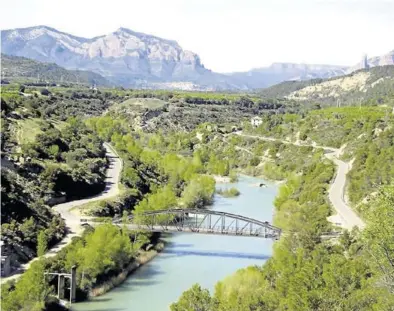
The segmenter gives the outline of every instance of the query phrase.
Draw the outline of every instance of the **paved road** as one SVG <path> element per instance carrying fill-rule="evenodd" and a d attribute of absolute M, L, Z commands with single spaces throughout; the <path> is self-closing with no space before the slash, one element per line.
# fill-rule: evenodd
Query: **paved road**
<path fill-rule="evenodd" d="M 350 169 L 350 164 L 338 159 L 340 151 L 340 149 L 312 144 L 305 144 L 301 142 L 292 142 L 275 138 L 262 136 L 244 134 L 241 132 L 234 133 L 243 137 L 247 137 L 269 141 L 277 141 L 286 144 L 290 144 L 300 146 L 310 146 L 316 148 L 321 148 L 325 150 L 325 156 L 336 164 L 338 168 L 336 175 L 329 189 L 329 199 L 337 213 L 337 215 L 330 216 L 328 220 L 336 224 L 339 224 L 342 228 L 351 229 L 355 226 L 359 227 L 361 229 L 365 227 L 365 223 L 361 219 L 351 208 L 345 201 L 345 194 L 346 176 Z"/>
<path fill-rule="evenodd" d="M 106 173 L 106 185 L 104 191 L 97 195 L 89 198 L 67 202 L 53 206 L 53 210 L 57 211 L 65 221 L 68 229 L 68 232 L 64 238 L 44 255 L 46 257 L 52 257 L 71 242 L 72 238 L 81 234 L 83 230 L 80 226 L 80 216 L 69 211 L 74 207 L 82 205 L 86 203 L 112 197 L 119 194 L 119 183 L 122 166 L 122 162 L 121 160 L 108 143 L 104 143 L 104 147 L 106 150 L 106 156 L 109 160 L 109 166 Z M 19 278 L 20 276 L 37 258 L 35 258 L 23 265 L 22 265 L 18 273 L 6 278 L 1 278 L 1 284 L 10 280 Z M 85 219 L 90 217 L 83 216 Z"/>
<path fill-rule="evenodd" d="M 342 161 L 338 159 L 339 153 L 339 149 L 338 151 L 325 154 L 327 158 L 332 160 L 337 166 L 337 170 L 336 175 L 329 189 L 329 199 L 336 211 L 337 215 L 330 216 L 329 220 L 335 223 L 336 222 L 341 223 L 342 227 L 351 230 L 355 225 L 361 229 L 365 228 L 365 224 L 362 220 L 345 201 L 345 196 L 346 174 L 350 171 L 351 167 L 349 163 Z"/>

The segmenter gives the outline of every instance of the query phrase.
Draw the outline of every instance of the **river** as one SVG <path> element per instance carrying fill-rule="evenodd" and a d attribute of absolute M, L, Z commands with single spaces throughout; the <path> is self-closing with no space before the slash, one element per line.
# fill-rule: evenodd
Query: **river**
<path fill-rule="evenodd" d="M 239 269 L 252 265 L 261 265 L 271 256 L 273 241 L 268 239 L 245 237 L 237 237 L 213 235 L 203 235 L 187 233 L 178 233 L 167 236 L 168 245 L 158 256 L 131 275 L 123 284 L 104 295 L 87 302 L 73 304 L 73 310 L 82 311 L 168 311 L 170 304 L 178 299 L 181 294 L 195 283 L 199 283 L 204 287 L 212 291 L 217 282 L 232 274 Z M 226 198 L 216 195 L 212 209 L 241 215 L 265 221 L 272 222 L 273 208 L 273 201 L 277 193 L 277 185 L 266 182 L 268 187 L 262 189 L 253 185 L 264 180 L 246 176 L 240 176 L 239 181 L 233 184 L 217 184 L 217 188 L 236 187 L 242 194 L 235 198 Z"/>

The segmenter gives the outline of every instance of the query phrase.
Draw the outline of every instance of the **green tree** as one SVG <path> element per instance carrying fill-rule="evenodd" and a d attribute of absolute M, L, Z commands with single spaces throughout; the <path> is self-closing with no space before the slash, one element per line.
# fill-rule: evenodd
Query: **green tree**
<path fill-rule="evenodd" d="M 371 261 L 379 273 L 383 283 L 394 295 L 394 184 L 380 188 L 378 195 L 366 207 L 367 225 L 363 234 L 365 238 L 366 245 Z"/>
<path fill-rule="evenodd" d="M 252 166 L 256 166 L 260 163 L 260 159 L 257 157 L 253 157 L 250 161 L 250 165 Z"/>
<path fill-rule="evenodd" d="M 47 249 L 47 238 L 46 234 L 44 230 L 41 230 L 38 235 L 37 238 L 37 256 L 41 257 L 42 256 L 46 253 Z"/>
<path fill-rule="evenodd" d="M 98 276 L 107 274 L 111 271 L 120 271 L 124 266 L 130 262 L 134 253 L 130 240 L 128 230 L 123 230 L 111 224 L 104 224 L 95 228 L 94 231 L 87 233 L 84 238 L 78 240 L 70 246 L 66 255 L 65 264 L 66 271 L 74 265 L 78 266 L 77 272 L 85 277 L 79 279 L 81 288 L 85 289 L 90 288 L 92 284 L 96 282 Z"/>
<path fill-rule="evenodd" d="M 49 286 L 44 276 L 45 270 L 45 265 L 44 260 L 40 259 L 33 263 L 29 269 L 25 272 L 17 283 L 14 290 L 8 291 L 2 291 L 2 310 L 13 311 L 27 310 L 36 311 L 40 311 L 45 309 L 45 304 L 52 290 Z"/>
<path fill-rule="evenodd" d="M 204 206 L 212 203 L 212 199 L 215 191 L 215 182 L 213 178 L 209 176 L 199 175 L 195 175 L 190 181 L 182 193 L 182 202 L 186 208 L 200 208 Z"/>
<path fill-rule="evenodd" d="M 249 267 L 244 269 L 239 270 L 235 273 L 216 285 L 215 289 L 214 300 L 216 303 L 216 309 L 222 311 L 233 311 L 256 310 L 260 310 L 259 308 L 262 304 L 261 299 L 266 290 L 266 282 L 259 268 L 253 267 Z"/>
<path fill-rule="evenodd" d="M 39 157 L 39 152 L 37 151 L 38 147 L 39 146 L 35 143 L 25 143 L 27 144 L 22 144 L 21 147 L 22 152 L 25 157 L 30 157 L 34 159 Z"/>
<path fill-rule="evenodd" d="M 208 290 L 206 289 L 202 289 L 199 284 L 195 284 L 188 290 L 183 293 L 179 299 L 178 302 L 174 303 L 170 306 L 171 311 L 212 311 L 214 310 L 212 306 L 212 300 Z"/>
<path fill-rule="evenodd" d="M 51 145 L 48 149 L 48 155 L 53 159 L 57 159 L 60 150 L 58 145 Z"/>

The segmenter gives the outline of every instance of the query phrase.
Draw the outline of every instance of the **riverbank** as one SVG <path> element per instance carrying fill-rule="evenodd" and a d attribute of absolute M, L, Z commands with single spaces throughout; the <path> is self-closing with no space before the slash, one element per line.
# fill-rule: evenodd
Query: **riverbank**
<path fill-rule="evenodd" d="M 246 176 L 253 177 L 253 178 L 265 180 L 268 183 L 273 184 L 277 186 L 279 186 L 285 183 L 287 180 L 286 178 L 282 179 L 273 179 L 262 173 L 260 169 L 256 174 L 247 169 L 240 169 L 239 172 L 239 176 Z M 260 187 L 261 182 L 251 185 L 253 186 Z M 267 184 L 263 184 L 266 186 L 267 186 Z"/>
<path fill-rule="evenodd" d="M 210 175 L 214 178 L 215 182 L 220 184 L 221 183 L 229 183 L 231 182 L 231 178 L 228 176 L 212 175 Z"/>
<path fill-rule="evenodd" d="M 197 282 L 202 284 L 213 291 L 216 283 L 240 269 L 252 265 L 262 266 L 266 260 L 271 257 L 273 243 L 272 239 L 265 239 L 250 237 L 240 237 L 221 235 L 211 235 L 184 233 L 164 235 L 162 238 L 167 241 L 164 250 L 147 263 L 132 271 L 122 284 L 114 288 L 104 295 L 90 300 L 73 305 L 73 310 L 80 311 L 123 310 L 125 311 L 140 310 L 169 311 L 169 305 L 178 299 L 182 292 Z M 217 185 L 217 188 L 237 187 L 241 194 L 236 198 L 226 198 L 216 195 L 210 210 L 242 215 L 255 219 L 272 222 L 273 202 L 278 192 L 278 188 L 274 184 L 252 177 L 241 175 L 236 183 Z M 265 183 L 269 186 L 265 189 L 250 186 L 259 182 Z"/>
<path fill-rule="evenodd" d="M 164 249 L 165 245 L 165 241 L 159 241 L 153 248 L 147 251 L 140 251 L 140 253 L 133 262 L 132 262 L 121 272 L 117 275 L 111 278 L 105 282 L 91 289 L 88 295 L 88 299 L 93 297 L 97 297 L 102 295 L 108 292 L 112 289 L 121 284 L 126 280 L 128 276 L 135 272 L 140 267 L 149 262 L 154 258 Z"/>

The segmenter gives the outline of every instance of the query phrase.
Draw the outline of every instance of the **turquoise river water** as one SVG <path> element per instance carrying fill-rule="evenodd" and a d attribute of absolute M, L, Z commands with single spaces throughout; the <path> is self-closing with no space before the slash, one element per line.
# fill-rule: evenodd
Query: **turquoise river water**
<path fill-rule="evenodd" d="M 190 288 L 195 282 L 212 291 L 217 282 L 232 274 L 239 269 L 252 265 L 261 265 L 271 256 L 273 241 L 269 239 L 212 235 L 203 235 L 188 233 L 176 233 L 166 237 L 168 244 L 162 252 L 150 262 L 143 266 L 130 276 L 123 284 L 104 295 L 87 302 L 73 304 L 73 310 L 82 311 L 168 311 L 170 304 L 178 299 L 182 292 Z M 273 208 L 273 201 L 277 193 L 278 186 L 256 178 L 245 176 L 240 176 L 239 181 L 233 184 L 217 184 L 217 188 L 236 187 L 242 194 L 235 198 L 226 198 L 216 195 L 212 209 L 241 215 L 265 221 L 272 222 Z M 260 182 L 265 182 L 268 187 L 260 188 L 255 185 Z"/>

